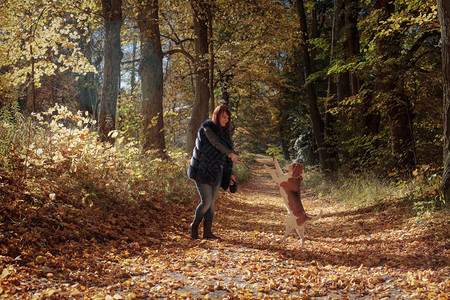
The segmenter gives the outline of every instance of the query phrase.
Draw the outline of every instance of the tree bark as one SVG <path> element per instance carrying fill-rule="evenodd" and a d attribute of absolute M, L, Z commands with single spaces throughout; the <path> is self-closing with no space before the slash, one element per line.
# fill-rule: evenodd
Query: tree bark
<path fill-rule="evenodd" d="M 345 115 L 341 113 L 335 116 L 327 111 L 340 106 L 343 100 L 350 96 L 350 82 L 349 71 L 342 71 L 339 73 L 334 75 L 330 75 L 328 79 L 328 100 L 326 103 L 326 111 L 324 115 L 325 131 L 325 138 L 330 137 L 335 137 L 342 141 L 346 141 L 350 139 L 348 131 L 344 131 L 338 132 L 336 124 L 340 122 L 346 123 L 348 121 Z M 345 14 L 346 10 L 344 0 L 336 0 L 335 3 L 333 20 L 332 25 L 331 45 L 330 54 L 330 66 L 333 62 L 342 58 L 346 58 L 346 54 L 341 50 L 343 40 L 345 45 Z M 334 157 L 338 157 L 338 154 L 336 150 L 330 150 L 329 156 Z M 348 159 L 348 152 L 343 152 L 341 157 L 345 160 Z M 334 51 L 336 47 L 338 51 Z M 334 147 L 330 149 L 337 149 Z"/>
<path fill-rule="evenodd" d="M 32 112 L 36 112 L 36 96 L 35 77 L 35 63 L 33 49 L 31 45 L 30 46 L 31 65 L 31 83 L 30 87 L 31 91 L 31 96 Z"/>
<path fill-rule="evenodd" d="M 316 88 L 314 82 L 309 82 L 306 86 L 308 97 L 308 102 L 314 137 L 317 145 L 319 156 L 319 162 L 322 170 L 326 170 L 332 168 L 326 148 L 324 136 L 324 125 L 319 112 L 317 100 Z M 300 20 L 300 24 L 301 46 L 304 66 L 305 80 L 313 73 L 313 65 L 310 54 L 310 51 L 308 47 L 308 37 L 306 15 L 303 0 L 296 0 L 296 11 Z"/>
<path fill-rule="evenodd" d="M 357 27 L 358 17 L 359 11 L 358 4 L 358 0 L 344 0 L 344 7 L 345 11 L 344 15 L 345 21 L 345 47 L 347 55 L 347 58 L 352 58 L 360 55 L 360 46 L 359 35 Z M 360 86 L 360 82 L 355 73 L 353 72 L 349 72 L 350 79 L 350 83 L 351 95 L 355 95 L 359 93 Z"/>
<path fill-rule="evenodd" d="M 163 55 L 160 38 L 159 21 L 159 11 L 158 0 L 148 0 L 140 8 L 138 24 L 141 36 L 141 60 L 139 70 L 141 79 L 142 97 L 143 97 L 142 110 L 144 119 L 143 122 L 144 142 L 143 146 L 144 150 L 156 150 L 160 155 L 164 156 L 165 150 L 165 142 L 163 116 L 163 74 L 162 61 Z"/>
<path fill-rule="evenodd" d="M 342 40 L 342 36 L 346 33 L 345 30 L 345 15 L 346 9 L 345 5 L 344 0 L 337 0 L 335 10 L 335 19 L 336 19 L 334 31 L 335 31 L 335 40 L 338 41 Z M 341 101 L 350 96 L 350 79 L 348 70 L 337 75 L 336 82 L 336 90 L 337 104 L 341 103 Z"/>
<path fill-rule="evenodd" d="M 210 103 L 209 108 L 210 114 L 211 116 L 216 106 L 215 102 L 214 87 L 214 69 L 215 61 L 214 50 L 213 27 L 213 13 L 211 5 L 208 5 L 207 8 L 208 27 L 209 53 L 209 87 Z"/>
<path fill-rule="evenodd" d="M 230 103 L 230 95 L 229 91 L 230 81 L 232 77 L 232 75 L 227 75 L 223 77 L 221 88 L 222 99 L 223 99 L 225 105 L 227 105 L 231 110 Z"/>
<path fill-rule="evenodd" d="M 115 129 L 116 109 L 119 85 L 120 69 L 120 63 L 123 55 L 121 50 L 120 33 L 123 21 L 122 16 L 122 0 L 102 0 L 102 11 L 105 24 L 104 59 L 104 71 L 102 93 L 102 99 L 100 103 L 99 120 L 99 137 L 101 141 L 113 144 L 115 139 L 108 135 L 109 132 Z"/>
<path fill-rule="evenodd" d="M 208 1 L 206 0 L 192 0 L 191 4 L 193 11 L 194 29 L 195 39 L 194 37 L 195 55 L 194 61 L 195 75 L 195 97 L 191 117 L 187 128 L 186 149 L 186 153 L 191 153 L 194 147 L 198 129 L 203 122 L 208 118 L 209 92 L 208 86 L 209 82 L 208 31 L 207 9 Z"/>
<path fill-rule="evenodd" d="M 398 78 L 398 64 L 393 63 L 387 64 L 383 63 L 378 65 L 376 72 L 375 89 L 378 97 L 384 101 L 387 114 L 389 118 L 392 154 L 396 157 L 396 164 L 399 169 L 411 172 L 415 169 L 416 165 L 415 145 L 412 128 L 411 105 L 408 99 L 395 84 L 401 81 Z M 390 37 L 383 37 L 378 40 L 376 46 L 380 62 L 386 62 L 390 58 L 400 57 L 401 47 L 399 43 L 402 38 Z M 375 8 L 380 10 L 379 22 L 386 20 L 393 13 L 395 8 L 393 4 L 390 0 L 377 0 L 375 4 Z"/>
<path fill-rule="evenodd" d="M 137 47 L 137 38 L 133 36 L 132 61 L 130 84 L 130 88 L 132 97 L 134 98 L 134 95 L 136 87 L 136 67 Z"/>
<path fill-rule="evenodd" d="M 444 134 L 443 157 L 444 169 L 442 178 L 441 187 L 444 196 L 447 201 L 450 200 L 450 2 L 446 0 L 438 0 L 438 11 L 441 31 L 442 51 L 443 82 L 443 108 Z"/>
<path fill-rule="evenodd" d="M 78 82 L 78 86 L 79 94 L 78 92 L 79 104 L 79 110 L 83 112 L 88 112 L 90 117 L 96 119 L 97 117 L 96 107 L 97 105 L 97 100 L 96 96 L 97 88 L 94 81 L 94 74 L 95 73 L 91 72 L 81 76 Z M 93 48 L 92 41 L 88 41 L 87 37 L 83 37 L 80 42 L 80 47 L 88 61 L 93 62 Z"/>
<path fill-rule="evenodd" d="M 345 10 L 345 46 L 347 58 L 348 59 L 352 60 L 360 56 L 360 41 L 357 27 L 358 23 L 358 16 L 360 11 L 358 0 L 344 0 Z M 376 112 L 371 112 L 370 110 L 373 103 L 373 99 L 372 94 L 363 98 L 363 102 L 357 106 L 358 114 L 358 127 L 360 135 L 375 135 L 379 133 L 380 114 Z M 349 72 L 351 95 L 354 96 L 359 93 L 361 86 L 361 81 L 354 72 Z M 360 153 L 361 157 L 366 153 Z M 377 147 L 377 144 L 372 146 Z"/>

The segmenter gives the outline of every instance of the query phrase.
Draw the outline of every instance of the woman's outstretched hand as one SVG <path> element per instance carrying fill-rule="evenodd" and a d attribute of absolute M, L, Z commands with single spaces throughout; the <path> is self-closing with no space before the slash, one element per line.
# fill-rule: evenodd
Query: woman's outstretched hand
<path fill-rule="evenodd" d="M 235 163 L 239 163 L 239 160 L 237 155 L 233 153 L 230 153 L 229 156 L 231 160 Z"/>
<path fill-rule="evenodd" d="M 232 173 L 230 180 L 230 185 L 235 183 L 236 181 L 236 179 L 234 175 Z"/>

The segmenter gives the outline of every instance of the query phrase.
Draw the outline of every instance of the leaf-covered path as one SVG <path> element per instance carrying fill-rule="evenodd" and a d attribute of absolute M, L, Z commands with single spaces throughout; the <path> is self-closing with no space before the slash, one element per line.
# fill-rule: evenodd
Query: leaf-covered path
<path fill-rule="evenodd" d="M 261 163 L 257 163 L 252 171 L 252 178 L 240 187 L 236 194 L 220 193 L 216 210 L 214 232 L 223 238 L 219 241 L 189 239 L 188 227 L 197 203 L 168 207 L 152 207 L 159 213 L 149 218 L 139 215 L 111 219 L 101 233 L 111 240 L 99 242 L 91 238 L 92 243 L 69 242 L 35 256 L 32 262 L 22 263 L 4 258 L 1 274 L 0 298 L 14 297 L 30 299 L 194 299 L 198 298 L 221 299 L 277 299 L 281 298 L 314 299 L 448 299 L 450 287 L 449 270 L 449 219 L 429 218 L 413 218 L 402 205 L 370 207 L 358 210 L 343 206 L 335 201 L 320 199 L 311 191 L 303 189 L 303 202 L 307 212 L 314 215 L 323 209 L 324 217 L 307 228 L 305 245 L 301 249 L 299 237 L 293 235 L 281 244 L 275 241 L 283 236 L 286 212 L 277 188 L 264 171 Z M 158 220 L 154 225 L 150 220 Z"/>

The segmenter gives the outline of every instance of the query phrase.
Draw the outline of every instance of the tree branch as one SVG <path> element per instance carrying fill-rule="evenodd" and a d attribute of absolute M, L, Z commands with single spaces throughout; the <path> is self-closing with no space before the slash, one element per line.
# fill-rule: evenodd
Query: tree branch
<path fill-rule="evenodd" d="M 412 47 L 411 47 L 403 58 L 402 60 L 404 64 L 406 64 L 411 61 L 413 56 L 422 45 L 424 41 L 430 37 L 432 37 L 436 32 L 439 36 L 439 31 L 437 28 L 426 32 L 416 40 Z"/>
<path fill-rule="evenodd" d="M 190 61 L 194 62 L 194 57 L 189 53 L 183 49 L 172 49 L 167 51 L 166 50 L 163 54 L 164 56 L 167 55 L 171 55 L 179 53 L 184 54 Z"/>

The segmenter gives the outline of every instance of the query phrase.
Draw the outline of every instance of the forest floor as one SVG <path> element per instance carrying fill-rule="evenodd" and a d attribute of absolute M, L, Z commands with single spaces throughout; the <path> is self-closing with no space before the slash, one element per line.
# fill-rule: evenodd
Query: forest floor
<path fill-rule="evenodd" d="M 197 203 L 172 205 L 154 204 L 131 214 L 118 212 L 103 218 L 96 209 L 77 217 L 72 216 L 70 208 L 66 207 L 40 209 L 37 213 L 22 211 L 20 219 L 12 208 L 3 211 L 14 221 L 14 225 L 3 224 L 0 261 L 0 298 L 47 299 L 278 299 L 450 299 L 449 255 L 450 251 L 450 223 L 448 215 L 438 214 L 416 217 L 411 214 L 411 207 L 402 202 L 355 209 L 334 200 L 320 198 L 305 186 L 302 194 L 305 210 L 311 215 L 323 210 L 323 217 L 307 227 L 304 248 L 298 237 L 293 234 L 281 244 L 275 241 L 283 236 L 286 211 L 278 189 L 264 170 L 260 161 L 253 168 L 250 180 L 239 186 L 237 194 L 221 192 L 217 204 L 213 230 L 222 240 L 191 240 L 188 230 Z M 21 220 L 32 220 L 32 226 L 24 224 Z M 7 232 L 16 232 L 7 239 Z"/>

